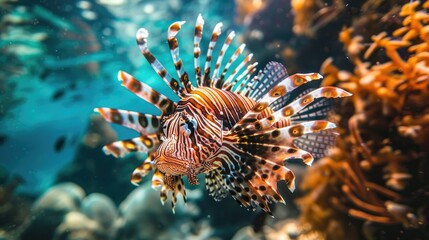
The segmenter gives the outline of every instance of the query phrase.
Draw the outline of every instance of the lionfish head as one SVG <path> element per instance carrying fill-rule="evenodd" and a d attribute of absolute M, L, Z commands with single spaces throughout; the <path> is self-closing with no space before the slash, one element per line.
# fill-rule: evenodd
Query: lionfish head
<path fill-rule="evenodd" d="M 197 174 L 207 171 L 210 166 L 209 161 L 210 157 L 214 155 L 221 146 L 222 126 L 221 122 L 215 116 L 211 115 L 207 117 L 200 114 L 190 112 L 185 110 L 176 112 L 163 118 L 161 122 L 163 131 L 161 139 L 162 142 L 156 152 L 155 157 L 155 163 L 158 170 L 168 175 L 186 175 L 192 184 L 192 178 L 196 178 Z"/>

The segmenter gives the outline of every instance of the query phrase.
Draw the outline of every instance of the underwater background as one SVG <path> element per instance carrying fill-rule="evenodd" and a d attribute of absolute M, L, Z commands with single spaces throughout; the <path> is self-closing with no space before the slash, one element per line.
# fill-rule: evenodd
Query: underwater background
<path fill-rule="evenodd" d="M 429 209 L 429 158 L 429 1 L 359 0 L 237 0 L 233 1 L 185 0 L 22 0 L 0 0 L 0 239 L 296 239 L 429 239 L 428 223 Z M 246 42 L 246 51 L 253 53 L 259 69 L 271 61 L 282 62 L 290 74 L 300 72 L 320 72 L 324 77 L 320 85 L 336 85 L 352 93 L 352 97 L 335 101 L 330 119 L 337 124 L 339 135 L 336 145 L 310 167 L 297 163 L 289 164 L 296 174 L 297 188 L 292 194 L 283 184 L 280 188 L 287 204 L 272 206 L 274 218 L 259 210 L 252 212 L 240 208 L 231 197 L 218 202 L 208 196 L 204 184 L 189 186 L 187 207 L 180 200 L 174 215 L 169 207 L 160 204 L 158 191 L 151 188 L 148 176 L 138 188 L 130 183 L 130 176 L 135 167 L 145 159 L 144 154 L 131 154 L 119 159 L 104 154 L 101 147 L 114 141 L 135 136 L 132 132 L 105 121 L 92 109 L 106 106 L 148 113 L 155 110 L 120 86 L 116 76 L 119 70 L 129 72 L 155 89 L 168 95 L 168 90 L 141 54 L 135 42 L 136 31 L 143 26 L 150 31 L 150 49 L 160 62 L 169 63 L 171 58 L 167 42 L 167 28 L 173 21 L 187 21 L 178 35 L 183 66 L 190 71 L 193 65 L 193 27 L 199 13 L 203 14 L 208 32 L 220 21 L 226 33 L 235 29 L 237 36 L 232 43 L 235 48 Z M 207 31 L 202 40 L 202 50 L 204 54 L 211 36 Z"/>

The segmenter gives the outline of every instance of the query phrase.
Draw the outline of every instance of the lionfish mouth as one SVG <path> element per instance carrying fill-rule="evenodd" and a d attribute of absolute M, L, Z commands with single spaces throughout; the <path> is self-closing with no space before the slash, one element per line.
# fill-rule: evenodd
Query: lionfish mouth
<path fill-rule="evenodd" d="M 181 160 L 174 157 L 167 156 L 163 155 L 165 156 L 159 156 L 155 158 L 155 164 L 158 170 L 164 173 L 168 173 L 171 175 L 183 175 L 187 173 L 186 160 Z"/>

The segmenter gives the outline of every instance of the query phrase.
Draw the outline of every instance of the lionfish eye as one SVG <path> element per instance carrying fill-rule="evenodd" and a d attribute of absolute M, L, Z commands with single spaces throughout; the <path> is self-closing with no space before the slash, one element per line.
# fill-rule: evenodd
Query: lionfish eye
<path fill-rule="evenodd" d="M 186 136 L 190 136 L 195 130 L 197 126 L 197 124 L 196 120 L 192 119 L 191 120 L 187 119 L 189 120 L 185 123 L 181 123 L 180 126 L 183 126 L 185 130 L 185 132 L 184 130 Z"/>

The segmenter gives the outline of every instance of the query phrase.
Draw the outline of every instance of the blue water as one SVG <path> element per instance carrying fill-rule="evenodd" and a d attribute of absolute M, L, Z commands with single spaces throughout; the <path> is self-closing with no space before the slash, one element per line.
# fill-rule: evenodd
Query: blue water
<path fill-rule="evenodd" d="M 153 108 L 120 86 L 117 80 L 117 71 L 123 70 L 144 81 L 158 90 L 167 94 L 171 92 L 152 70 L 150 66 L 141 55 L 135 43 L 135 33 L 140 26 L 150 30 L 149 46 L 154 54 L 170 71 L 174 73 L 166 38 L 168 25 L 177 20 L 187 20 L 180 34 L 181 56 L 188 71 L 192 70 L 193 62 L 192 47 L 194 23 L 198 13 L 202 13 L 206 21 L 205 29 L 206 33 L 205 38 L 209 38 L 211 29 L 217 21 L 222 20 L 226 30 L 232 26 L 233 10 L 231 1 L 149 1 L 127 1 L 119 6 L 98 4 L 94 1 L 26 1 L 2 6 L 4 12 L 16 18 L 20 22 L 4 23 L 7 27 L 6 38 L 3 42 L 3 49 L 11 52 L 14 61 L 4 60 L 14 68 L 1 83 L 7 86 L 5 91 L 13 91 L 11 98 L 24 100 L 20 104 L 10 106 L 2 102 L 4 110 L 0 119 L 0 134 L 6 137 L 0 148 L 0 161 L 11 173 L 22 176 L 26 182 L 18 189 L 23 192 L 40 193 L 52 184 L 58 171 L 73 159 L 76 148 L 86 129 L 94 107 L 111 107 L 151 113 L 155 113 Z M 59 152 L 55 150 L 56 141 L 63 135 L 67 140 Z M 131 133 L 114 125 L 121 139 L 127 138 Z M 87 17 L 89 11 L 97 16 L 93 19 Z M 37 39 L 37 34 L 46 36 L 41 40 Z M 8 86 L 13 83 L 14 89 Z"/>

